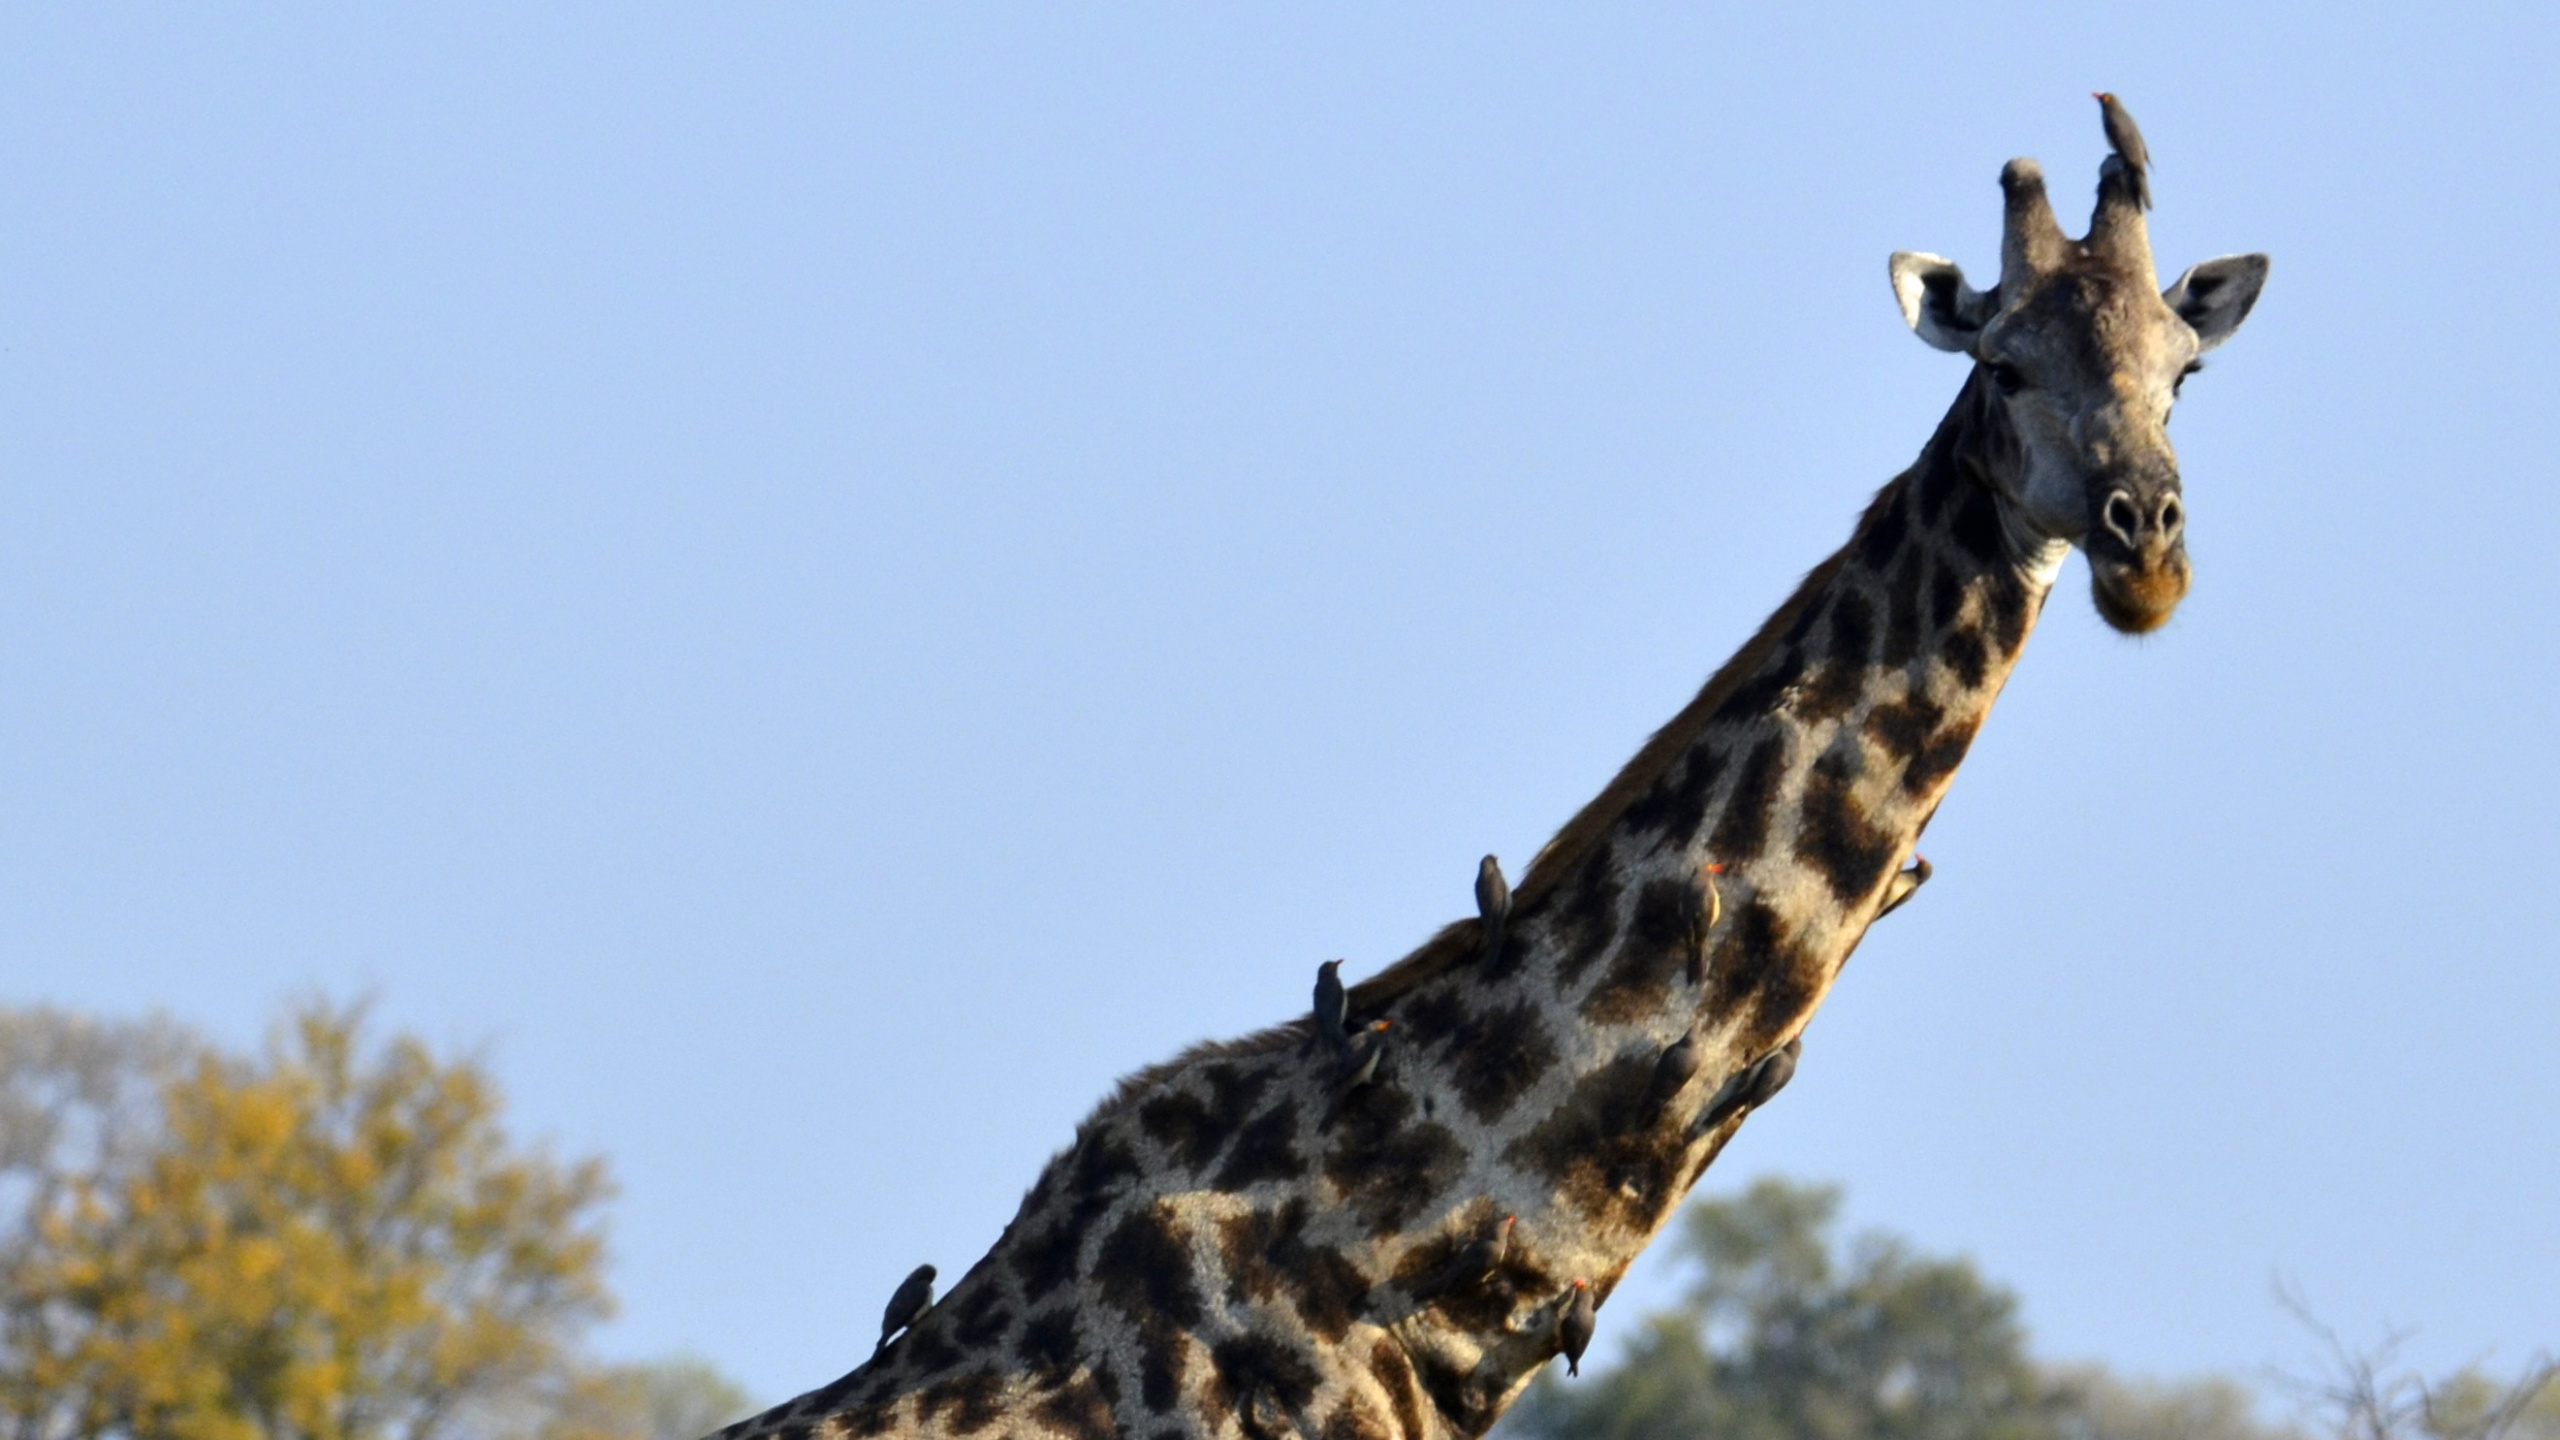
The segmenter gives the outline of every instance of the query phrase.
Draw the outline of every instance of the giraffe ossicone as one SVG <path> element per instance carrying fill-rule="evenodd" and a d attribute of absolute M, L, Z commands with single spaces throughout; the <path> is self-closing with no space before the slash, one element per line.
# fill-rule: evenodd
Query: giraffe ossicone
<path fill-rule="evenodd" d="M 1204 1045 L 1125 1080 L 1048 1165 L 991 1251 L 881 1355 L 834 1382 L 722 1433 L 730 1440 L 861 1440 L 880 1435 L 1411 1440 L 1479 1436 L 1560 1347 L 1579 1355 L 1589 1318 L 1737 1128 L 1791 1070 L 1801 1033 L 1870 923 L 1928 874 L 1901 870 L 2015 662 L 2071 546 L 2087 552 L 2099 614 L 2129 633 L 2163 624 L 2188 587 L 2180 477 L 2164 428 L 2181 380 L 2244 320 L 2268 272 L 2264 255 L 2211 259 L 2159 288 L 2133 171 L 2111 158 L 2087 235 L 2063 234 L 2034 161 L 2008 164 L 1999 280 L 1977 291 L 1953 263 L 1917 252 L 1892 256 L 1889 272 L 1906 320 L 1925 342 L 1973 360 L 1960 392 L 1914 464 L 1875 495 L 1850 537 L 1550 843 L 1497 905 L 1489 878 L 1481 908 L 1348 993 L 1349 1034 L 1372 1036 L 1365 1083 L 1351 1089 L 1310 1015 L 1237 1041 Z M 1491 1232 L 1505 1243 L 1473 1282 L 1416 1299 Z"/>

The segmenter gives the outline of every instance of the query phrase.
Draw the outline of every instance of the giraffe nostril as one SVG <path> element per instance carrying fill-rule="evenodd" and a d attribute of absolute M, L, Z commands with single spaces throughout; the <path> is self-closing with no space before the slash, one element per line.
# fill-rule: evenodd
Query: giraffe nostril
<path fill-rule="evenodd" d="M 2183 509 L 2179 498 L 2173 495 L 2163 498 L 2158 511 L 2158 529 L 2164 539 L 2174 538 L 2181 531 L 2183 520 Z"/>
<path fill-rule="evenodd" d="M 2102 519 L 2107 528 L 2128 547 L 2136 545 L 2136 533 L 2140 522 L 2136 508 L 2129 495 L 2122 491 L 2115 491 L 2109 495 L 2102 508 Z"/>

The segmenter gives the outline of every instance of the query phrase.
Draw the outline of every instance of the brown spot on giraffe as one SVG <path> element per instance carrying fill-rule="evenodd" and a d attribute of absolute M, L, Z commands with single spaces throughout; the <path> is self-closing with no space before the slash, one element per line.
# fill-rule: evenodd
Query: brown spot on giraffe
<path fill-rule="evenodd" d="M 1696 877 L 1684 874 L 1657 877 L 1640 886 L 1630 923 L 1608 966 L 1580 1004 L 1581 1017 L 1592 1024 L 1623 1024 L 1661 1011 L 1673 985 L 1690 971 L 1698 940 L 1700 892 Z"/>

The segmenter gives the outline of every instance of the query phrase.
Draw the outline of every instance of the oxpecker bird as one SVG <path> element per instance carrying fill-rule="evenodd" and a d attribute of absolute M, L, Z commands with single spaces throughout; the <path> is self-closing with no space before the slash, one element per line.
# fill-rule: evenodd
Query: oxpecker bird
<path fill-rule="evenodd" d="M 1345 1025 L 1347 994 L 1338 972 L 1343 961 L 1337 958 L 1320 965 L 1313 993 L 1313 1038 L 1338 1055 L 1345 1049 L 1349 1039 Z"/>
<path fill-rule="evenodd" d="M 1516 1216 L 1507 1215 L 1491 1230 L 1472 1241 L 1453 1258 L 1450 1263 L 1416 1292 L 1416 1299 L 1428 1299 L 1479 1286 L 1492 1278 L 1507 1256 L 1509 1243 Z"/>
<path fill-rule="evenodd" d="M 875 1348 L 875 1356 L 885 1349 L 893 1336 L 916 1323 L 932 1305 L 937 1268 L 930 1263 L 918 1267 L 903 1280 L 893 1293 L 884 1313 L 880 1340 Z"/>
<path fill-rule="evenodd" d="M 1326 1122 L 1330 1123 L 1353 1092 L 1375 1079 L 1386 1046 L 1385 1035 L 1392 1022 L 1381 1019 L 1349 1035 L 1338 1056 L 1338 1069 Z"/>
<path fill-rule="evenodd" d="M 1880 920 L 1907 902 L 1933 875 L 1933 868 L 1925 858 L 1914 855 L 1909 866 L 1895 874 L 1888 884 L 1883 901 L 1875 918 Z"/>
<path fill-rule="evenodd" d="M 1648 1108 L 1657 1110 L 1673 1101 L 1686 1087 L 1700 1067 L 1701 1059 L 1693 1032 L 1686 1032 L 1659 1055 L 1648 1089 Z"/>
<path fill-rule="evenodd" d="M 2152 208 L 2147 176 L 2150 163 L 2145 142 L 2133 118 L 2116 95 L 2108 92 L 2093 92 L 2093 96 L 2101 105 L 2103 130 L 2110 146 L 2126 167 L 2137 206 L 2144 210 Z"/>
<path fill-rule="evenodd" d="M 1596 1298 L 1588 1282 L 1582 1279 L 1575 1279 L 1558 1319 L 1558 1340 L 1561 1351 L 1568 1360 L 1569 1376 L 1578 1377 L 1578 1365 L 1596 1331 Z"/>
<path fill-rule="evenodd" d="M 1693 1134 L 1702 1135 L 1739 1113 L 1763 1106 L 1787 1085 L 1795 1072 L 1801 1049 L 1801 1040 L 1799 1036 L 1734 1076 L 1693 1129 Z"/>
<path fill-rule="evenodd" d="M 1488 854 L 1481 861 L 1475 887 L 1483 939 L 1483 958 L 1491 960 L 1500 954 L 1504 941 L 1508 915 L 1511 907 L 1511 891 L 1496 856 Z"/>

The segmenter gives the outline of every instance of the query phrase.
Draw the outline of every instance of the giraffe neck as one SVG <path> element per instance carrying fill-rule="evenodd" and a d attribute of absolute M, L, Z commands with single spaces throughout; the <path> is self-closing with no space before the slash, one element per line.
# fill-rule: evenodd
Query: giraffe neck
<path fill-rule="evenodd" d="M 2018 462 L 2015 441 L 1979 379 L 1968 383 L 1917 463 L 1876 495 L 1847 545 L 1815 569 L 1745 647 L 1544 850 L 1522 883 L 1514 927 L 1522 937 L 1484 977 L 1494 981 L 1506 963 L 1546 962 L 1557 999 L 1595 1023 L 1632 1016 L 1649 998 L 1646 937 L 1673 933 L 1713 864 L 1721 919 L 1707 948 L 1704 986 L 1690 999 L 1695 1018 L 1754 1054 L 1793 1035 L 1818 1004 L 1943 795 L 2020 654 L 2068 546 L 2020 536 L 1993 480 Z M 1606 960 L 1603 978 L 1586 983 L 1587 972 Z"/>
<path fill-rule="evenodd" d="M 1555 1351 L 1556 1321 L 1578 1278 L 1607 1294 L 1740 1122 L 1698 1127 L 1717 1086 L 1802 1029 L 1861 936 L 2008 674 L 2051 584 L 2059 552 L 2011 536 L 1988 482 L 2017 451 L 1971 383 L 1917 463 L 1878 494 L 1847 544 L 1551 844 L 1523 878 L 1501 953 L 1482 957 L 1475 921 L 1460 922 L 1352 994 L 1353 1021 L 1390 1020 L 1388 1059 L 1373 1082 L 1337 1100 L 1330 1065 L 1300 1024 L 1191 1053 L 1125 1081 L 1046 1170 L 995 1247 L 906 1338 L 840 1381 L 733 1430 L 794 1440 L 975 1432 L 1254 1437 L 1477 1436 Z M 1518 1217 L 1507 1256 L 1491 1278 L 1436 1295 L 1433 1277 L 1505 1215 Z M 1662 1049 L 1694 1032 L 1702 1073 L 1667 1103 L 1648 1093 Z"/>

